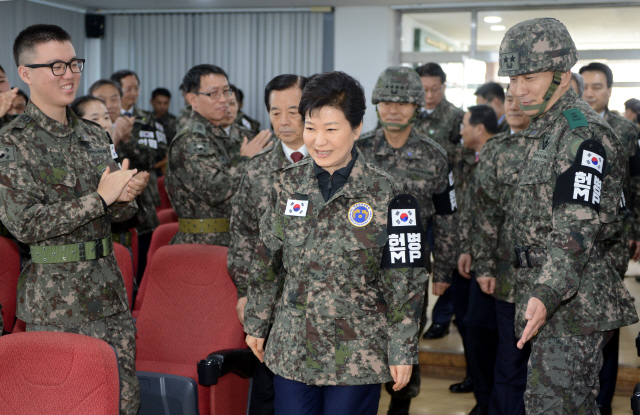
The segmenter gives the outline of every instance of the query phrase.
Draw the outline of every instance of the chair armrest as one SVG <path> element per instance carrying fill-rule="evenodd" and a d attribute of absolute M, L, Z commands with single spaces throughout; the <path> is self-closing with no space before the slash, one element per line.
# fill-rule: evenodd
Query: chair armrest
<path fill-rule="evenodd" d="M 229 373 L 234 373 L 244 378 L 251 378 L 254 373 L 256 365 L 258 361 L 250 349 L 225 349 L 212 353 L 198 363 L 198 383 L 203 386 L 212 386 L 217 384 L 219 378 Z"/>

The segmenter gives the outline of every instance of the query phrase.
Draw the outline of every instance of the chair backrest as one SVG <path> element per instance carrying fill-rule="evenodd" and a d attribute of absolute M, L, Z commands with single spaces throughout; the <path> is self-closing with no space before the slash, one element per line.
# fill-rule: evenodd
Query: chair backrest
<path fill-rule="evenodd" d="M 235 308 L 237 301 L 236 289 L 227 271 L 227 247 L 198 244 L 169 245 L 160 248 L 150 261 L 146 277 L 148 283 L 143 306 L 137 318 L 137 370 L 168 373 L 197 379 L 197 362 L 216 350 L 246 347 L 243 330 L 238 320 Z M 200 415 L 245 413 L 248 380 L 232 374 L 222 378 L 215 388 L 221 395 L 212 400 L 209 388 L 199 386 Z M 212 401 L 225 411 L 209 411 Z"/>
<path fill-rule="evenodd" d="M 118 243 L 114 243 L 114 252 L 120 270 L 122 274 L 126 289 L 130 308 L 131 310 L 133 297 L 134 277 L 134 271 L 132 253 L 124 246 Z"/>
<path fill-rule="evenodd" d="M 171 240 L 178 231 L 179 226 L 178 223 L 170 223 L 158 226 L 153 233 L 147 255 L 147 264 L 151 263 L 151 260 L 155 252 L 160 248 L 168 245 Z M 136 318 L 142 304 L 147 286 L 147 281 L 146 276 L 149 271 L 149 265 L 147 265 L 147 268 L 140 283 L 133 311 L 133 317 Z"/>
<path fill-rule="evenodd" d="M 161 202 L 160 206 L 155 207 L 158 212 L 161 210 L 171 208 L 172 208 L 164 183 L 164 176 L 157 178 L 157 184 Z"/>
<path fill-rule="evenodd" d="M 32 414 L 66 414 L 119 415 L 120 393 L 118 364 L 115 350 L 106 342 L 90 337 L 76 334 L 53 332 L 29 332 L 3 336 L 0 340 L 0 359 L 3 363 L 0 372 L 0 413 L 7 415 Z"/>
<path fill-rule="evenodd" d="M 5 237 L 0 237 L 0 274 L 0 304 L 3 306 L 1 312 L 5 330 L 10 332 L 14 325 L 16 310 L 17 286 L 21 268 L 20 252 L 15 242 Z"/>
<path fill-rule="evenodd" d="M 176 212 L 171 208 L 167 208 L 169 209 L 164 209 L 157 211 L 157 214 L 160 224 L 164 224 L 178 222 L 178 216 Z"/>

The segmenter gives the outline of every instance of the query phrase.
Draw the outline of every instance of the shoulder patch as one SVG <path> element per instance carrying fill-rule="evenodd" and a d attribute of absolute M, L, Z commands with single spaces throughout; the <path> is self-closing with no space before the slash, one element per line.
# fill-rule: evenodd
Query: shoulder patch
<path fill-rule="evenodd" d="M 15 146 L 11 145 L 6 145 L 8 146 L 0 146 L 0 163 L 3 163 L 12 162 L 16 160 L 16 155 Z"/>
<path fill-rule="evenodd" d="M 579 127 L 587 127 L 589 124 L 586 118 L 582 112 L 577 108 L 573 108 L 563 112 L 564 117 L 566 118 L 569 123 L 569 127 L 573 130 Z"/>
<path fill-rule="evenodd" d="M 572 140 L 570 144 L 570 151 L 572 156 L 575 157 L 576 157 L 578 150 L 578 149 L 584 140 L 584 139 L 579 137 Z"/>
<path fill-rule="evenodd" d="M 204 135 L 206 135 L 206 129 L 205 125 L 199 122 L 195 122 L 193 123 L 192 132 L 197 133 Z"/>
<path fill-rule="evenodd" d="M 190 154 L 209 154 L 211 149 L 210 143 L 208 142 L 191 142 L 187 143 L 187 152 Z"/>

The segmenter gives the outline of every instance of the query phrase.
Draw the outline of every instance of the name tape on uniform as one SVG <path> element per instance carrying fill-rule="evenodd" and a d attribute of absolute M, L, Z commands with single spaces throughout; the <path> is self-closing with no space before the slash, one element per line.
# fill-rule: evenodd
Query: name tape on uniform
<path fill-rule="evenodd" d="M 309 201 L 303 200 L 298 200 L 288 199 L 287 204 L 285 211 L 285 215 L 290 216 L 295 216 L 302 217 L 306 216 Z"/>
<path fill-rule="evenodd" d="M 141 132 L 140 130 L 139 137 L 142 138 L 155 138 L 154 132 L 152 131 L 146 131 L 142 130 Z"/>
<path fill-rule="evenodd" d="M 137 141 L 140 145 L 144 145 L 154 149 L 157 149 L 158 147 L 157 140 L 149 138 L 141 138 Z"/>

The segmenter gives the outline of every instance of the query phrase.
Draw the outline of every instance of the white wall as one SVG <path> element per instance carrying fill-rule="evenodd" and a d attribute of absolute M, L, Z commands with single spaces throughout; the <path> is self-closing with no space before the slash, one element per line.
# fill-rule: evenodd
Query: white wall
<path fill-rule="evenodd" d="M 335 7 L 335 22 L 334 69 L 345 72 L 359 80 L 365 89 L 368 105 L 365 115 L 363 131 L 365 132 L 375 128 L 377 121 L 375 108 L 371 103 L 371 93 L 380 73 L 389 66 L 399 64 L 399 44 L 397 32 L 398 28 L 396 13 L 388 7 L 368 6 L 364 7 Z"/>

